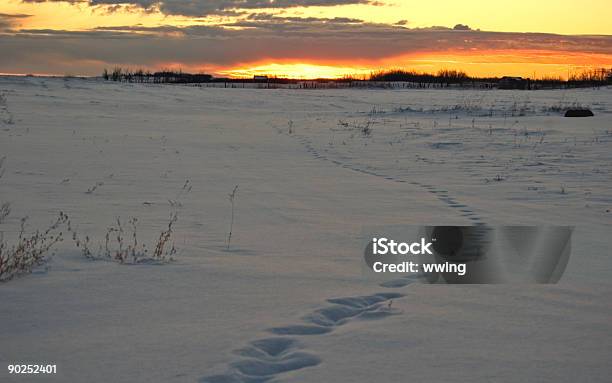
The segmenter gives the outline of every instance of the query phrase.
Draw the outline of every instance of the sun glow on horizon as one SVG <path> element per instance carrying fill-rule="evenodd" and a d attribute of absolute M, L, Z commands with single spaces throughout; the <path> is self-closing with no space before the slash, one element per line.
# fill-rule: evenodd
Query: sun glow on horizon
<path fill-rule="evenodd" d="M 369 62 L 361 61 L 352 66 L 344 62 L 335 63 L 299 62 L 284 62 L 280 61 L 245 63 L 238 66 L 215 70 L 216 74 L 233 78 L 251 78 L 257 75 L 265 75 L 271 77 L 302 79 L 337 79 L 347 77 L 362 79 L 368 78 L 373 72 L 397 69 L 412 70 L 421 73 L 435 73 L 443 69 L 461 70 L 474 77 L 488 77 L 519 76 L 532 78 L 553 77 L 567 78 L 569 75 L 592 69 L 605 68 L 612 68 L 612 54 L 599 54 L 534 50 L 517 50 L 511 51 L 491 50 L 474 52 L 462 51 L 441 53 L 437 52 L 423 52 L 382 59 Z"/>
<path fill-rule="evenodd" d="M 221 75 L 228 76 L 234 78 L 251 78 L 257 75 L 264 75 L 272 77 L 300 79 L 319 79 L 323 78 L 332 79 L 336 79 L 351 76 L 360 78 L 371 73 L 371 69 L 366 67 L 364 68 L 339 65 L 325 65 L 309 63 L 283 63 L 271 62 L 273 63 L 248 65 L 231 68 L 217 71 Z"/>

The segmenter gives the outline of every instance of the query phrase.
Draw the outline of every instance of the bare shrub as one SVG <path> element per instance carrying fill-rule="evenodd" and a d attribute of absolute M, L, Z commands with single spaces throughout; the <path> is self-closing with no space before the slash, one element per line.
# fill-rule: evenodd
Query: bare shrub
<path fill-rule="evenodd" d="M 174 199 L 168 199 L 168 202 L 172 208 L 179 208 L 183 206 L 182 199 L 186 195 L 191 192 L 193 186 L 190 181 L 191 180 L 187 179 L 177 194 Z"/>
<path fill-rule="evenodd" d="M 288 123 L 288 127 L 287 132 L 289 135 L 293 134 L 294 131 L 293 126 L 294 126 L 294 122 L 291 120 L 289 120 Z"/>
<path fill-rule="evenodd" d="M 337 128 L 333 128 L 330 130 L 345 131 L 356 131 L 362 134 L 363 137 L 368 137 L 372 135 L 374 122 L 372 118 L 368 118 L 360 122 L 356 121 L 352 122 L 341 120 L 338 121 Z"/>
<path fill-rule="evenodd" d="M 9 202 L 1 202 L 0 200 L 0 225 L 10 214 L 11 210 L 11 206 Z M 2 178 L 5 172 L 4 161 L 5 163 L 6 156 L 4 156 L 0 158 L 0 179 Z"/>
<path fill-rule="evenodd" d="M 172 213 L 170 217 L 166 228 L 162 231 L 152 247 L 153 251 L 149 252 L 149 247 L 144 243 L 139 242 L 137 232 L 138 218 L 132 217 L 128 221 L 129 228 L 125 228 L 121 219 L 117 218 L 115 224 L 108 227 L 103 241 L 105 242 L 98 244 L 98 251 L 91 250 L 92 242 L 89 236 L 81 237 L 68 220 L 68 229 L 72 234 L 72 238 L 77 247 L 81 250 L 81 254 L 86 258 L 93 260 L 100 260 L 104 259 L 124 264 L 141 264 L 146 263 L 163 264 L 168 263 L 173 261 L 177 251 L 172 240 L 174 231 L 173 226 L 176 222 L 178 218 L 176 213 Z"/>
<path fill-rule="evenodd" d="M 229 231 L 227 241 L 227 250 L 229 250 L 233 231 L 234 217 L 235 199 L 238 188 L 238 185 L 236 185 L 233 190 L 228 196 L 231 206 L 231 217 Z"/>
<path fill-rule="evenodd" d="M 177 220 L 177 215 L 173 214 L 170 218 L 167 229 L 161 232 L 156 244 L 152 259 L 155 261 L 161 261 L 172 260 L 172 258 L 176 253 L 176 249 L 173 242 L 171 247 L 168 250 L 167 246 L 170 242 L 173 232 L 172 226 Z M 134 233 L 134 244 L 136 247 L 136 241 L 135 230 Z"/>
<path fill-rule="evenodd" d="M 373 129 L 372 128 L 372 124 L 371 120 L 367 120 L 365 124 L 364 124 L 360 127 L 360 131 L 364 137 L 369 137 L 372 133 Z"/>
<path fill-rule="evenodd" d="M 0 117 L 5 116 L 4 118 L 0 118 L 0 122 L 3 122 L 8 125 L 13 125 L 14 123 L 13 115 L 11 113 L 8 108 L 6 95 L 2 93 L 0 93 Z"/>
<path fill-rule="evenodd" d="M 6 202 L 3 202 L 0 206 L 0 223 L 1 225 L 10 214 L 11 210 L 11 206 L 10 203 Z"/>
<path fill-rule="evenodd" d="M 21 274 L 30 273 L 34 267 L 44 264 L 47 260 L 52 247 L 63 240 L 63 235 L 60 229 L 68 220 L 68 216 L 61 211 L 58 218 L 48 227 L 43 231 L 38 230 L 32 233 L 26 233 L 26 229 L 27 217 L 22 218 L 18 235 L 17 241 L 12 245 L 6 241 L 2 232 L 0 232 L 0 281 L 7 281 Z"/>
<path fill-rule="evenodd" d="M 104 183 L 102 182 L 97 182 L 92 186 L 84 193 L 88 194 L 92 194 L 100 187 L 104 185 Z"/>
<path fill-rule="evenodd" d="M 581 110 L 589 109 L 589 106 L 585 105 L 581 103 L 577 100 L 571 101 L 573 102 L 561 100 L 554 104 L 548 105 L 541 108 L 542 112 L 553 113 L 557 113 L 562 114 L 572 109 Z"/>

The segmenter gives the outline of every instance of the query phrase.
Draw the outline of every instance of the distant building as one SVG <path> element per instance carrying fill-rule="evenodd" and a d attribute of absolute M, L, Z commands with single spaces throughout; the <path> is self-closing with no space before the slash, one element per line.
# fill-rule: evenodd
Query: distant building
<path fill-rule="evenodd" d="M 268 80 L 268 76 L 262 75 L 254 75 L 253 80 L 256 82 L 267 82 Z"/>
<path fill-rule="evenodd" d="M 498 89 L 528 89 L 529 83 L 529 79 L 523 79 L 522 77 L 518 77 L 504 76 L 499 80 L 498 85 Z"/>

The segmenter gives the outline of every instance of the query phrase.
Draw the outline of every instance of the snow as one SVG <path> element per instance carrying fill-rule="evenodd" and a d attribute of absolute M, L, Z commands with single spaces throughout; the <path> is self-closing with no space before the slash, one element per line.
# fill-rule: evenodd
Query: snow
<path fill-rule="evenodd" d="M 544 91 L 289 89 L 229 89 L 123 84 L 81 79 L 0 77 L 0 91 L 7 105 L 0 110 L 0 157 L 5 156 L 6 173 L 0 181 L 0 201 L 10 201 L 13 213 L 2 228 L 7 238 L 15 238 L 21 216 L 29 215 L 31 229 L 50 223 L 60 210 L 66 212 L 79 232 L 99 243 L 116 218 L 138 217 L 140 238 L 150 244 L 167 223 L 171 212 L 177 211 L 176 235 L 177 261 L 166 265 L 127 265 L 85 259 L 67 237 L 44 268 L 0 285 L 0 381 L 175 382 L 235 382 L 282 381 L 290 382 L 453 381 L 609 382 L 612 329 L 610 226 L 612 219 L 612 88 Z M 374 226 L 475 224 L 561 224 L 575 226 L 572 255 L 564 276 L 558 285 L 429 285 L 406 282 L 380 284 L 362 276 L 363 229 Z M 8 363 L 58 364 L 58 375 L 39 377 L 7 375 Z M 577 103 L 592 108 L 594 118 L 565 119 L 556 107 Z M 236 213 L 230 250 L 225 249 L 231 211 L 228 195 L 237 184 Z M 180 192 L 187 179 L 192 186 L 191 192 Z M 359 129 L 371 127 L 369 136 Z"/>

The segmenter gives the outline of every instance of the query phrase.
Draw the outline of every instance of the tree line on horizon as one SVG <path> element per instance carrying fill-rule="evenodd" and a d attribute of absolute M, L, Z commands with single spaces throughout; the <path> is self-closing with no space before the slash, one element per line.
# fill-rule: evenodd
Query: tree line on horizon
<path fill-rule="evenodd" d="M 594 87 L 612 85 L 612 69 L 600 68 L 585 70 L 578 73 L 570 74 L 568 79 L 550 76 L 533 79 L 507 76 L 501 77 L 478 77 L 470 76 L 465 72 L 460 70 L 442 69 L 435 73 L 418 72 L 413 70 L 399 69 L 381 70 L 370 74 L 369 78 L 359 79 L 349 75 L 336 79 L 313 79 L 307 81 L 322 82 L 405 82 L 417 84 L 427 87 L 432 84 L 436 87 L 465 86 L 474 86 L 478 84 L 487 84 L 493 87 L 506 87 L 514 89 L 533 89 L 571 87 Z M 175 70 L 166 69 L 154 72 L 142 69 L 132 70 L 120 67 L 116 67 L 110 71 L 105 68 L 102 74 L 103 80 L 137 83 L 174 83 L 178 84 L 220 82 L 266 82 L 276 84 L 294 84 L 306 81 L 300 79 L 261 76 L 250 79 L 238 78 L 219 78 L 209 74 L 201 73 L 194 74 Z"/>
<path fill-rule="evenodd" d="M 105 68 L 102 74 L 102 79 L 123 82 L 148 83 L 201 83 L 213 81 L 213 75 L 199 73 L 197 74 L 185 73 L 181 71 L 164 70 L 153 72 L 143 69 L 133 70 L 125 69 L 120 67 L 116 67 L 110 71 Z"/>
<path fill-rule="evenodd" d="M 369 81 L 376 81 L 425 83 L 433 83 L 440 84 L 444 86 L 457 85 L 461 85 L 478 82 L 485 82 L 498 85 L 502 85 L 512 88 L 534 89 L 565 86 L 570 87 L 584 87 L 612 85 L 612 69 L 598 68 L 571 74 L 567 80 L 559 77 L 546 76 L 534 79 L 508 76 L 500 77 L 475 77 L 469 76 L 465 71 L 443 69 L 434 74 L 400 69 L 379 71 L 371 74 Z"/>

